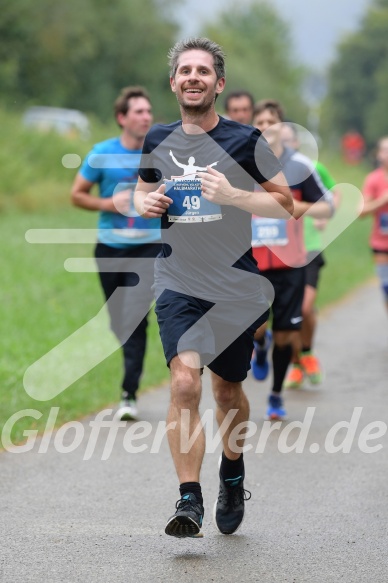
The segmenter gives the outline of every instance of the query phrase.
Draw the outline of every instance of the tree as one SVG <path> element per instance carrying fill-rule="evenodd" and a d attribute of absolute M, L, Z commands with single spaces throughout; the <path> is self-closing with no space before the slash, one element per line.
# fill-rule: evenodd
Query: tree
<path fill-rule="evenodd" d="M 256 100 L 264 98 L 272 98 L 280 100 L 285 108 L 287 116 L 303 124 L 306 118 L 306 107 L 301 98 L 301 85 L 303 78 L 303 69 L 294 64 L 292 45 L 288 27 L 269 3 L 257 0 L 250 3 L 231 6 L 219 16 L 218 20 L 204 29 L 204 34 L 220 44 L 224 48 L 227 55 L 227 91 L 244 89 L 250 91 L 254 95 Z"/>
<path fill-rule="evenodd" d="M 370 146 L 383 134 L 388 134 L 388 117 L 386 113 L 386 106 L 388 102 L 388 73 L 387 69 L 388 47 L 387 39 L 388 31 L 388 0 L 375 0 L 362 22 L 359 30 L 343 40 L 339 47 L 337 60 L 330 69 L 329 76 L 329 91 L 323 107 L 323 118 L 327 130 L 336 133 L 343 133 L 350 129 L 355 129 L 363 135 Z"/>
<path fill-rule="evenodd" d="M 115 0 L 68 0 L 64 2 L 53 2 L 49 0 L 4 0 L 0 31 L 2 42 L 0 52 L 0 96 L 4 102 L 23 104 L 27 102 L 77 108 L 106 117 L 121 86 L 138 84 L 145 85 L 155 99 L 156 110 L 159 115 L 166 116 L 175 105 L 170 96 L 167 68 L 167 50 L 174 42 L 178 28 L 169 15 L 169 8 L 172 0 Z"/>

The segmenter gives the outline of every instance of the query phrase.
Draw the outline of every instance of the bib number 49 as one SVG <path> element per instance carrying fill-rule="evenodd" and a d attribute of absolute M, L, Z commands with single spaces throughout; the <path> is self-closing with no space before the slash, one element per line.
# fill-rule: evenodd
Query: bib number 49
<path fill-rule="evenodd" d="M 200 197 L 195 195 L 196 196 L 188 196 L 188 195 L 184 197 L 184 199 L 182 205 L 184 207 L 188 210 L 192 209 L 197 210 L 200 208 Z"/>

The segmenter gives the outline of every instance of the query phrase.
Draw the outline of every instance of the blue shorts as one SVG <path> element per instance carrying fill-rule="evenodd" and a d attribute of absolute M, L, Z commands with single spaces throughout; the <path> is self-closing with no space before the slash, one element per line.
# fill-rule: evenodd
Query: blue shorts
<path fill-rule="evenodd" d="M 245 379 L 250 368 L 253 346 L 253 336 L 257 328 L 267 321 L 269 314 L 268 303 L 264 298 L 249 302 L 245 301 L 236 302 L 226 301 L 214 303 L 177 292 L 165 289 L 156 301 L 156 311 L 162 343 L 167 364 L 180 353 L 188 350 L 197 352 L 200 356 L 201 367 L 208 366 L 210 370 L 228 382 L 240 382 Z"/>

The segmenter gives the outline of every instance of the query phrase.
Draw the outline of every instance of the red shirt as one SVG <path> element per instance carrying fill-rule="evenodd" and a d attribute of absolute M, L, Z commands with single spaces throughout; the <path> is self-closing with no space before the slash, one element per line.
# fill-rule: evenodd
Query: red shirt
<path fill-rule="evenodd" d="M 378 251 L 388 252 L 388 203 L 373 213 L 373 224 L 369 242 L 372 248 Z M 370 199 L 374 200 L 379 198 L 388 191 L 388 178 L 382 167 L 370 173 L 367 177 L 364 184 L 363 193 L 364 197 Z"/>
<path fill-rule="evenodd" d="M 252 247 L 253 249 L 253 255 L 258 264 L 260 271 L 264 271 L 270 269 L 278 269 L 305 266 L 307 254 L 304 242 L 303 219 L 297 220 L 291 217 L 289 220 L 275 219 L 261 219 L 253 215 L 252 221 L 253 235 Z M 302 200 L 301 189 L 292 189 L 293 198 L 297 200 Z M 260 242 L 259 235 L 255 236 L 255 230 L 261 232 L 267 230 L 267 236 L 262 237 L 262 241 Z M 273 232 L 277 231 L 274 237 L 268 236 L 270 228 Z"/>
<path fill-rule="evenodd" d="M 288 220 L 276 219 L 261 219 L 252 217 L 252 241 L 253 255 L 258 264 L 260 271 L 289 268 L 300 267 L 306 264 L 306 258 L 307 254 L 304 242 L 303 217 L 297 220 L 292 217 Z M 282 165 L 282 169 L 295 200 L 315 203 L 322 199 L 328 202 L 332 201 L 332 195 L 324 186 L 312 162 L 305 155 L 285 147 L 279 159 Z"/>

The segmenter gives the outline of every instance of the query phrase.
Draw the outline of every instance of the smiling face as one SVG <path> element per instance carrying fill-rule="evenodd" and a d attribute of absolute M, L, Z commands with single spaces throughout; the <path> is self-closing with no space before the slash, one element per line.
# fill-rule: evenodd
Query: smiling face
<path fill-rule="evenodd" d="M 180 55 L 175 76 L 170 78 L 171 89 L 175 93 L 181 109 L 187 113 L 193 114 L 198 113 L 202 114 L 211 110 L 214 106 L 216 95 L 223 91 L 225 84 L 225 78 L 218 79 L 214 67 L 214 60 L 212 55 L 206 51 L 194 49 L 186 51 Z"/>

